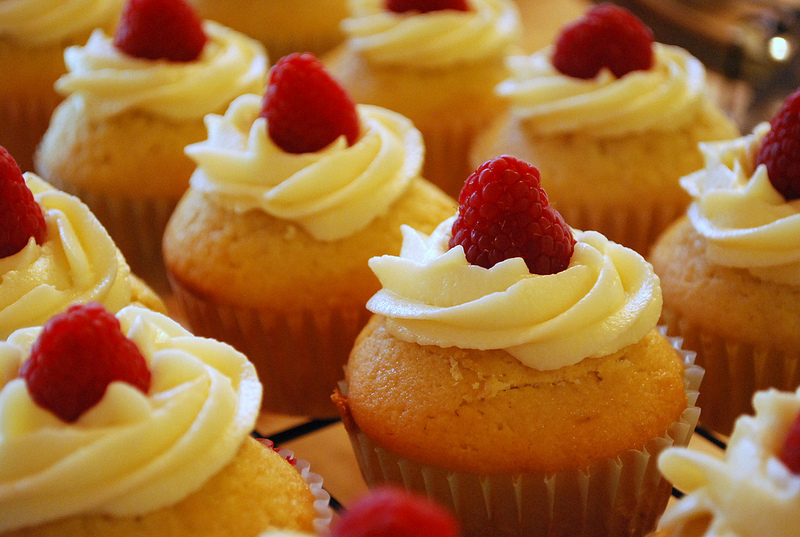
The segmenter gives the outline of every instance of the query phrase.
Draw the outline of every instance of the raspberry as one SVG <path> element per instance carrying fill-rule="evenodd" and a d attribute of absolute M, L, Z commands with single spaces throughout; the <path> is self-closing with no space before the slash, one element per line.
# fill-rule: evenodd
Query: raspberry
<path fill-rule="evenodd" d="M 552 58 L 552 65 L 560 72 L 568 76 L 584 79 L 594 78 L 603 67 L 608 68 L 618 78 L 632 71 L 650 69 L 653 64 L 653 33 L 637 17 L 625 9 L 611 4 L 602 4 L 592 8 L 581 18 L 564 28 L 557 40 Z"/>
<path fill-rule="evenodd" d="M 471 264 L 489 268 L 501 261 L 515 257 L 523 257 L 531 274 L 553 274 L 567 268 L 574 248 L 575 240 L 571 230 L 557 211 L 549 205 L 546 193 L 540 186 L 540 177 L 538 169 L 528 163 L 511 156 L 501 156 L 482 164 L 466 181 L 460 193 L 458 214 L 453 226 L 449 246 L 462 245 L 467 259 Z"/>
<path fill-rule="evenodd" d="M 448 9 L 462 11 L 469 11 L 470 9 L 467 0 L 386 0 L 386 9 L 393 12 L 400 13 L 411 11 L 423 13 Z"/>
<path fill-rule="evenodd" d="M 785 100 L 782 106 L 770 122 L 770 130 L 763 140 L 756 157 L 756 165 L 765 164 L 770 182 L 784 197 L 788 201 L 800 198 L 800 90 L 797 90 Z"/>
<path fill-rule="evenodd" d="M 0 258 L 4 258 L 17 253 L 26 246 L 30 238 L 34 237 L 38 244 L 42 244 L 45 238 L 46 226 L 42 210 L 26 184 L 21 171 L 16 162 L 6 149 L 0 146 Z"/>
<path fill-rule="evenodd" d="M 365 495 L 357 499 L 333 525 L 329 537 L 457 537 L 461 535 L 459 527 L 452 514 L 443 507 L 424 497 L 413 494 L 398 488 L 383 487 L 374 489 Z"/>
<path fill-rule="evenodd" d="M 33 401 L 38 405 L 49 410 L 66 422 L 73 422 L 102 398 L 108 385 L 113 381 L 127 382 L 145 393 L 150 389 L 151 376 L 147 363 L 136 345 L 123 334 L 118 319 L 97 302 L 84 305 L 72 305 L 65 312 L 53 316 L 45 325 L 39 337 L 34 343 L 29 356 L 20 369 L 20 377 L 24 378 Z"/>
<path fill-rule="evenodd" d="M 790 427 L 780 453 L 779 458 L 784 465 L 794 474 L 800 474 L 800 414 L 799 414 L 792 423 Z"/>
<path fill-rule="evenodd" d="M 345 136 L 349 145 L 353 144 L 359 136 L 360 126 L 355 104 L 349 95 L 326 70 L 321 62 L 311 53 L 294 53 L 279 60 L 270 71 L 269 82 L 262 103 L 261 117 L 267 118 L 269 136 L 277 146 L 290 153 L 305 153 L 314 152 L 326 147 L 341 135 Z"/>
<path fill-rule="evenodd" d="M 207 39 L 200 19 L 191 6 L 183 0 L 128 0 L 123 9 L 113 42 L 118 49 L 131 56 L 151 60 L 164 59 L 177 62 L 186 62 L 196 60 L 201 53 Z"/>

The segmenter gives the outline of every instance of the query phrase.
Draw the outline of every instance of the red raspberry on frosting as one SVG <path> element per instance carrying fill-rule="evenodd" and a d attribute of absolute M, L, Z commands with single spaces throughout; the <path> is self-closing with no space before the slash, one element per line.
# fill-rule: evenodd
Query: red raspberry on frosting
<path fill-rule="evenodd" d="M 782 106 L 770 121 L 770 129 L 763 140 L 756 157 L 756 165 L 762 164 L 766 166 L 769 179 L 772 184 L 784 197 L 788 201 L 800 198 L 800 89 L 785 100 Z"/>
<path fill-rule="evenodd" d="M 466 0 L 386 0 L 386 8 L 387 10 L 399 13 L 414 11 L 421 13 L 450 9 L 450 10 L 467 11 L 471 10 Z"/>
<path fill-rule="evenodd" d="M 132 385 L 146 394 L 150 389 L 151 375 L 146 361 L 136 345 L 123 334 L 118 319 L 97 302 L 84 305 L 73 305 L 64 312 L 54 316 L 47 322 L 31 350 L 30 355 L 20 369 L 19 376 L 25 379 L 31 397 L 36 404 L 51 411 L 66 422 L 74 422 L 86 411 L 101 400 L 109 384 L 114 381 L 121 381 Z"/>
<path fill-rule="evenodd" d="M 800 413 L 792 422 L 780 451 L 779 458 L 790 471 L 795 474 L 800 474 Z"/>
<path fill-rule="evenodd" d="M 457 537 L 461 535 L 458 524 L 451 513 L 443 507 L 424 497 L 416 495 L 394 487 L 383 487 L 374 489 L 356 500 L 338 520 L 334 522 L 329 537 Z"/>
<path fill-rule="evenodd" d="M 115 34 L 113 43 L 116 48 L 127 54 L 138 58 L 154 60 L 161 59 L 178 62 L 186 62 L 196 60 L 200 55 L 208 39 L 202 27 L 202 22 L 191 6 L 184 0 L 128 0 L 123 9 Z"/>
<path fill-rule="evenodd" d="M 610 4 L 602 4 L 592 8 L 581 18 L 564 28 L 557 39 L 552 59 L 553 66 L 560 72 L 568 76 L 584 79 L 594 78 L 603 67 L 607 68 L 618 78 L 630 72 L 638 70 L 649 70 L 653 64 L 653 35 L 650 29 L 635 16 L 624 8 Z"/>
<path fill-rule="evenodd" d="M 500 261 L 515 257 L 523 257 L 530 272 L 536 274 L 550 274 L 559 272 L 567 268 L 573 252 L 575 241 L 572 231 L 557 211 L 549 205 L 546 193 L 540 184 L 540 175 L 538 169 L 526 162 L 511 156 L 501 156 L 482 164 L 466 181 L 459 197 L 459 207 L 449 244 L 451 248 L 457 245 L 463 246 L 467 260 L 474 265 L 490 268 Z"/>
<path fill-rule="evenodd" d="M 360 125 L 355 103 L 346 91 L 327 71 L 321 62 L 311 53 L 295 53 L 280 59 L 270 71 L 268 86 L 264 96 L 260 115 L 267 119 L 269 136 L 275 144 L 287 152 L 296 154 L 314 152 L 324 148 L 344 134 L 349 145 L 354 144 L 360 133 Z"/>
<path fill-rule="evenodd" d="M 4 258 L 15 254 L 24 248 L 32 236 L 38 244 L 43 244 L 46 232 L 46 226 L 42 210 L 26 184 L 21 171 L 16 162 L 6 149 L 0 146 L 0 258 Z"/>

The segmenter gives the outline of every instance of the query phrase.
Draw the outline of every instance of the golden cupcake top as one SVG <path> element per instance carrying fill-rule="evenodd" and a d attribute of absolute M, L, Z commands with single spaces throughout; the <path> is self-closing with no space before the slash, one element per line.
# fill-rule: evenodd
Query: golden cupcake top
<path fill-rule="evenodd" d="M 214 201 L 239 213 L 256 209 L 278 218 L 294 222 L 319 240 L 332 241 L 348 236 L 364 228 L 375 218 L 384 214 L 419 174 L 424 156 L 422 136 L 407 118 L 386 109 L 368 105 L 356 105 L 316 58 L 309 54 L 296 54 L 282 58 L 270 72 L 270 82 L 264 96 L 249 94 L 236 98 L 223 116 L 212 114 L 206 117 L 208 140 L 187 147 L 186 152 L 198 165 L 190 181 L 192 189 L 213 195 Z"/>
<path fill-rule="evenodd" d="M 497 86 L 496 92 L 510 102 L 512 112 L 534 131 L 546 134 L 576 132 L 593 137 L 618 136 L 650 130 L 669 131 L 683 126 L 708 99 L 705 68 L 700 61 L 681 48 L 653 42 L 649 29 L 623 8 L 611 5 L 601 5 L 590 9 L 585 16 L 563 29 L 556 43 L 527 56 L 513 56 L 506 60 L 512 76 Z"/>
<path fill-rule="evenodd" d="M 800 184 L 800 177 L 791 168 L 793 147 L 800 142 L 792 132 L 791 125 L 800 123 L 800 101 L 797 93 L 788 99 L 771 123 L 758 124 L 751 134 L 733 140 L 699 144 L 705 159 L 704 168 L 681 179 L 681 184 L 694 199 L 688 210 L 688 216 L 694 228 L 706 241 L 705 253 L 712 262 L 720 265 L 746 269 L 759 279 L 796 286 L 800 285 Z"/>
<path fill-rule="evenodd" d="M 755 415 L 742 416 L 737 421 L 723 458 L 685 448 L 669 448 L 658 458 L 658 465 L 665 477 L 687 494 L 667 511 L 661 522 L 661 527 L 679 533 L 682 527 L 698 519 L 710 519 L 708 526 L 701 535 L 705 537 L 755 537 L 763 536 L 786 537 L 796 535 L 800 518 L 800 424 L 800 392 L 783 392 L 772 389 L 756 393 L 753 400 Z"/>
<path fill-rule="evenodd" d="M 101 29 L 96 29 L 84 46 L 67 47 L 64 54 L 68 72 L 55 83 L 56 90 L 63 95 L 73 95 L 80 99 L 87 114 L 98 117 L 107 117 L 131 110 L 138 110 L 177 120 L 200 119 L 208 113 L 222 111 L 235 97 L 248 92 L 261 92 L 264 87 L 268 61 L 263 45 L 254 39 L 212 21 L 200 21 L 184 0 L 151 0 L 134 3 L 128 0 L 114 35 L 108 35 Z"/>
<path fill-rule="evenodd" d="M 72 36 L 90 32 L 97 27 L 104 26 L 119 15 L 124 0 L 11 0 L 0 2 L 0 38 L 29 47 L 41 47 L 55 45 Z"/>
<path fill-rule="evenodd" d="M 20 329 L 0 343 L 0 472 L 0 532 L 23 528 L 78 514 L 103 514 L 113 516 L 133 516 L 176 503 L 196 490 L 231 461 L 253 427 L 259 411 L 261 387 L 253 367 L 244 355 L 217 341 L 195 337 L 166 316 L 137 306 L 128 306 L 113 316 L 97 303 L 75 306 L 49 320 L 44 327 Z"/>
<path fill-rule="evenodd" d="M 418 68 L 439 68 L 494 59 L 500 60 L 518 41 L 521 30 L 520 17 L 516 3 L 510 0 L 414 1 L 350 0 L 350 16 L 342 21 L 342 28 L 348 38 L 347 45 L 377 64 L 408 66 Z"/>
<path fill-rule="evenodd" d="M 503 349 L 527 366 L 541 370 L 550 370 L 577 363 L 587 357 L 605 356 L 639 341 L 655 326 L 661 311 L 660 283 L 651 266 L 638 253 L 614 243 L 597 232 L 572 230 L 550 205 L 540 185 L 538 170 L 529 164 L 506 155 L 483 164 L 467 181 L 460 197 L 459 214 L 443 222 L 429 237 L 406 226 L 401 255 L 371 258 L 370 266 L 383 287 L 367 304 L 368 310 L 386 317 L 386 328 L 396 338 L 420 344 L 473 349 Z"/>

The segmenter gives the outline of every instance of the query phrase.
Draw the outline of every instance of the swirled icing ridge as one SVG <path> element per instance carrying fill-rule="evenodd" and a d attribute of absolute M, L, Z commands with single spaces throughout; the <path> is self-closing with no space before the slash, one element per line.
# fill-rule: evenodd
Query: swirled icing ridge
<path fill-rule="evenodd" d="M 224 116 L 210 115 L 205 118 L 209 134 L 207 140 L 187 147 L 186 152 L 199 165 L 191 179 L 191 188 L 213 194 L 215 200 L 239 212 L 257 209 L 279 218 L 297 223 L 319 240 L 338 240 L 363 228 L 376 217 L 385 214 L 391 204 L 398 198 L 421 169 L 424 150 L 421 134 L 407 118 L 385 109 L 367 105 L 357 105 L 361 126 L 361 137 L 349 148 L 343 136 L 316 153 L 288 154 L 273 143 L 267 133 L 266 119 L 258 117 L 262 103 L 258 95 L 244 95 L 234 101 Z"/>
<path fill-rule="evenodd" d="M 711 261 L 721 265 L 746 269 L 760 279 L 791 285 L 800 285 L 800 200 L 788 201 L 771 185 L 765 165 L 755 166 L 756 155 L 764 137 L 769 130 L 769 123 L 762 123 L 754 129 L 753 133 L 734 140 L 699 144 L 706 162 L 704 168 L 681 179 L 681 184 L 694 199 L 687 212 L 693 226 L 707 241 L 706 254 Z"/>
<path fill-rule="evenodd" d="M 69 72 L 57 81 L 56 90 L 65 95 L 74 94 L 84 100 L 86 113 L 99 117 L 107 117 L 132 109 L 139 109 L 177 120 L 202 118 L 209 113 L 222 111 L 235 97 L 248 92 L 262 92 L 266 82 L 267 58 L 262 45 L 255 40 L 212 21 L 203 21 L 203 27 L 208 39 L 199 58 L 190 62 L 140 59 L 121 52 L 113 45 L 112 38 L 99 29 L 94 31 L 85 46 L 68 47 L 65 52 L 65 59 Z"/>
<path fill-rule="evenodd" d="M 574 232 L 577 241 L 569 268 L 554 275 L 531 275 L 521 257 L 508 259 L 488 269 L 468 264 L 461 246 L 448 249 L 448 243 L 454 217 L 444 221 L 429 238 L 406 226 L 403 230 L 404 243 L 400 256 L 383 256 L 370 259 L 370 265 L 383 287 L 367 304 L 369 310 L 387 317 L 386 327 L 395 337 L 420 344 L 479 349 L 504 349 L 525 365 L 542 370 L 551 370 L 576 363 L 586 357 L 604 356 L 640 340 L 655 326 L 661 310 L 661 294 L 659 282 L 650 265 L 638 253 L 611 242 L 597 232 Z"/>
<path fill-rule="evenodd" d="M 152 371 L 152 386 L 147 395 L 123 382 L 112 382 L 103 398 L 73 424 L 67 424 L 32 402 L 25 381 L 7 373 L 15 371 L 27 357 L 41 328 L 20 329 L 0 344 L 0 378 L 0 519 L 0 532 L 79 514 L 136 515 L 179 502 L 232 460 L 244 439 L 252 429 L 260 407 L 261 386 L 251 363 L 240 353 L 220 342 L 195 337 L 166 316 L 130 305 L 117 314 L 124 333 L 137 344 Z"/>

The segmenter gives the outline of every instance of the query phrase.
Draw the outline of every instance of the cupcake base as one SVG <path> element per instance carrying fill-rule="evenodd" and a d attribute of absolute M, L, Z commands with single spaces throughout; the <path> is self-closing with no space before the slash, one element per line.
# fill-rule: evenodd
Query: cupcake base
<path fill-rule="evenodd" d="M 462 524 L 465 537 L 535 537 L 644 536 L 654 529 L 669 500 L 672 487 L 661 475 L 656 464 L 658 456 L 666 447 L 688 445 L 699 415 L 696 403 L 698 388 L 703 376 L 703 369 L 694 364 L 695 353 L 681 350 L 681 339 L 671 338 L 673 346 L 680 351 L 684 359 L 684 383 L 688 404 L 678 421 L 669 426 L 663 435 L 652 439 L 640 450 L 631 450 L 616 457 L 597 461 L 585 469 L 564 471 L 553 474 L 531 473 L 512 475 L 463 473 L 418 463 L 377 445 L 357 427 L 346 411 L 341 412 L 363 476 L 369 487 L 390 483 L 428 495 L 453 510 Z M 347 384 L 340 384 L 340 392 L 346 396 Z"/>
<path fill-rule="evenodd" d="M 363 306 L 316 311 L 312 310 L 288 312 L 230 306 L 210 303 L 172 279 L 173 291 L 193 331 L 196 335 L 225 341 L 245 354 L 255 366 L 263 387 L 262 408 L 271 412 L 320 418 L 335 417 L 338 412 L 330 397 L 342 375 L 343 368 L 356 337 L 371 315 Z"/>
<path fill-rule="evenodd" d="M 723 435 L 730 435 L 737 418 L 744 414 L 753 414 L 752 397 L 756 392 L 771 388 L 793 392 L 800 384 L 800 349 L 792 351 L 782 350 L 765 346 L 732 341 L 711 332 L 665 307 L 662 313 L 662 319 L 670 328 L 670 334 L 682 337 L 686 348 L 697 350 L 697 364 L 706 370 L 703 388 L 697 403 L 702 410 L 701 424 Z"/>

